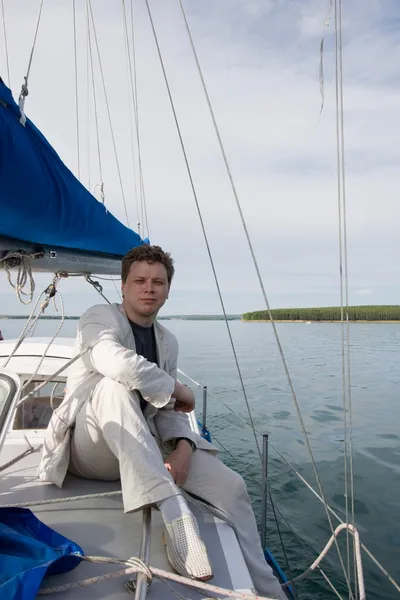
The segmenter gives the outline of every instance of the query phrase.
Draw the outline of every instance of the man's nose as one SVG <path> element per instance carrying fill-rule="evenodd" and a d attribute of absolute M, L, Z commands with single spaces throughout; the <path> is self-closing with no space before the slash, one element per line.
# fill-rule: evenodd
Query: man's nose
<path fill-rule="evenodd" d="M 145 284 L 145 288 L 144 289 L 145 293 L 153 293 L 154 291 L 154 286 L 153 282 L 149 281 L 148 280 Z"/>

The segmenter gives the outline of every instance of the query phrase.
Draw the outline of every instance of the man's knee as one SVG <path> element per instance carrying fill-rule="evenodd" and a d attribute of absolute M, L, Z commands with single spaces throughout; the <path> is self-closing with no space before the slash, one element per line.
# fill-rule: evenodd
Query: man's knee
<path fill-rule="evenodd" d="M 130 393 L 128 389 L 123 384 L 108 377 L 102 377 L 95 387 L 96 391 L 113 392 L 120 393 Z"/>
<path fill-rule="evenodd" d="M 116 403 L 122 404 L 127 403 L 131 405 L 136 403 L 140 408 L 140 400 L 137 392 L 129 390 L 127 387 L 119 382 L 107 377 L 103 377 L 98 383 L 94 389 L 94 393 L 92 398 L 92 402 L 99 403 L 106 402 L 115 406 Z"/>
<path fill-rule="evenodd" d="M 227 481 L 223 484 L 228 496 L 234 501 L 235 501 L 248 495 L 247 491 L 247 487 L 243 477 L 236 472 L 229 468 L 229 476 Z"/>
<path fill-rule="evenodd" d="M 237 497 L 238 496 L 243 496 L 245 493 L 247 496 L 247 487 L 245 482 L 242 476 L 235 472 L 234 471 L 235 476 L 234 481 L 234 491 Z"/>

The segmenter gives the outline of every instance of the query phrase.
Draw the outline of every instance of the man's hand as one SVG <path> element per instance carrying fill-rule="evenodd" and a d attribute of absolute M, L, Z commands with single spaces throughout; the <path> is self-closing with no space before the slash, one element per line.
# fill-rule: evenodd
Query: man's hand
<path fill-rule="evenodd" d="M 174 407 L 174 411 L 180 411 L 188 413 L 194 410 L 195 406 L 195 399 L 193 394 L 191 390 L 186 386 L 177 381 L 174 390 L 173 395 L 176 400 Z"/>
<path fill-rule="evenodd" d="M 190 443 L 186 440 L 180 440 L 175 450 L 165 459 L 164 463 L 167 469 L 171 474 L 172 477 L 177 485 L 183 485 L 187 477 L 190 468 L 193 451 Z"/>

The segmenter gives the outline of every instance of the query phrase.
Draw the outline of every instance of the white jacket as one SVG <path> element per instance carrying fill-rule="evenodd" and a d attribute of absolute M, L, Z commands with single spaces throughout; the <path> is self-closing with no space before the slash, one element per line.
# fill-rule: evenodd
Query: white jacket
<path fill-rule="evenodd" d="M 41 461 L 38 470 L 39 479 L 52 482 L 61 488 L 69 466 L 71 429 L 74 425 L 78 413 L 84 404 L 90 397 L 99 381 L 105 376 L 125 385 L 131 391 L 139 390 L 147 403 L 144 414 L 152 434 L 163 442 L 180 437 L 190 438 L 200 449 L 217 451 L 214 446 L 192 431 L 187 414 L 173 410 L 175 400 L 171 397 L 173 392 L 177 375 L 178 344 L 175 336 L 159 323 L 155 321 L 155 335 L 157 347 L 158 366 L 136 353 L 134 337 L 128 320 L 121 305 L 97 305 L 87 310 L 79 320 L 74 356 L 95 342 L 93 349 L 86 353 L 69 367 L 66 394 L 60 406 L 54 411 L 46 431 Z"/>

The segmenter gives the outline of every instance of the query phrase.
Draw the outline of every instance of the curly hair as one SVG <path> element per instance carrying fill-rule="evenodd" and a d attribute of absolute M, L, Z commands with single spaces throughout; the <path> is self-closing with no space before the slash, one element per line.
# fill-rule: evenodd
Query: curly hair
<path fill-rule="evenodd" d="M 161 263 L 166 268 L 168 283 L 171 283 L 175 271 L 174 262 L 170 254 L 163 251 L 161 247 L 155 245 L 143 244 L 130 250 L 122 259 L 121 272 L 121 278 L 123 283 L 125 283 L 127 279 L 131 265 L 137 261 L 145 261 L 149 263 Z"/>

